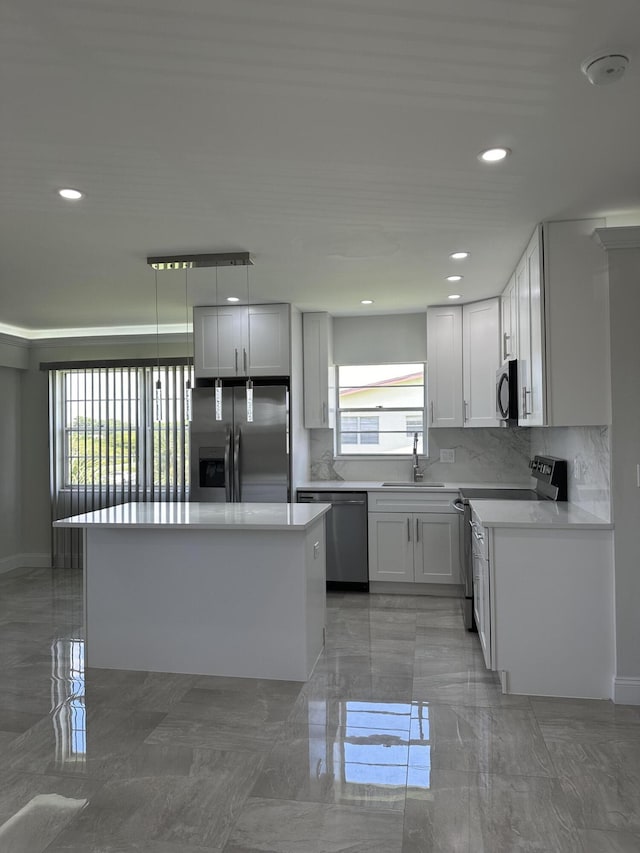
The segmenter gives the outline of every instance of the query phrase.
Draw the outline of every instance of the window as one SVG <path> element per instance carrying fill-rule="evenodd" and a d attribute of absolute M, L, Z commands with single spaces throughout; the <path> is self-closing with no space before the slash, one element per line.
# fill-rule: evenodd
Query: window
<path fill-rule="evenodd" d="M 339 455 L 411 455 L 414 433 L 418 433 L 418 453 L 425 453 L 424 439 L 425 375 L 424 364 L 397 364 L 389 365 L 338 366 L 338 406 L 337 451 Z"/>
<path fill-rule="evenodd" d="M 186 380 L 193 382 L 192 368 L 185 365 L 159 366 L 144 365 L 127 367 L 93 367 L 54 369 L 50 370 L 50 461 L 52 509 L 54 519 L 96 510 L 131 501 L 184 501 L 187 496 L 189 467 L 189 426 L 186 416 Z M 82 531 L 55 529 L 53 535 L 54 567 L 73 567 L 82 565 Z M 159 378 L 161 384 L 159 405 L 156 405 L 156 383 Z"/>
<path fill-rule="evenodd" d="M 187 374 L 182 367 L 142 367 L 138 368 L 100 368 L 57 371 L 57 388 L 60 399 L 60 421 L 56 426 L 63 435 L 59 483 L 63 488 L 84 487 L 120 490 L 128 490 L 187 486 L 188 480 L 188 431 L 185 424 L 184 395 Z M 160 418 L 153 417 L 156 379 L 161 380 L 161 395 Z"/>

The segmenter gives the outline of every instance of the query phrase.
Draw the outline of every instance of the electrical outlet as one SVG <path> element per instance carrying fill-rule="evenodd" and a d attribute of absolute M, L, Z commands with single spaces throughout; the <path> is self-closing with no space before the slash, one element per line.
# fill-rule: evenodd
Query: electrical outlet
<path fill-rule="evenodd" d="M 455 449 L 440 449 L 440 463 L 455 463 Z"/>

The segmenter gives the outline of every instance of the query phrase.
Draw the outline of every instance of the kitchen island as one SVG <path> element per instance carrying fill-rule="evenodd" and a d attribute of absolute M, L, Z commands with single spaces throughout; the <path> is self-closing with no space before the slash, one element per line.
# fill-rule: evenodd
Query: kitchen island
<path fill-rule="evenodd" d="M 53 526 L 84 528 L 85 633 L 87 665 L 95 667 L 306 681 L 323 647 L 325 619 L 325 517 L 330 505 L 270 504 L 177 503 L 129 503 L 56 521 Z"/>

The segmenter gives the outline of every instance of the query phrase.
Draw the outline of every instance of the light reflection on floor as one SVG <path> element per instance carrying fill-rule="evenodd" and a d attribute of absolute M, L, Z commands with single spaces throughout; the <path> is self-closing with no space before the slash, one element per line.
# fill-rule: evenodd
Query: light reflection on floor
<path fill-rule="evenodd" d="M 309 739 L 309 774 L 311 780 L 320 780 L 326 773 L 344 789 L 351 785 L 404 788 L 407 783 L 410 744 L 415 766 L 410 772 L 412 787 L 428 788 L 430 783 L 430 748 L 429 709 L 426 703 L 395 703 L 364 701 L 347 701 L 340 703 L 337 726 L 327 726 L 327 709 L 321 710 L 322 702 L 315 700 L 309 716 L 314 720 L 309 729 L 314 733 Z M 317 724 L 323 717 L 326 723 L 322 727 Z"/>
<path fill-rule="evenodd" d="M 87 739 L 85 696 L 85 674 L 84 657 L 85 647 L 84 640 L 56 638 L 51 645 L 52 674 L 51 678 L 52 704 L 51 714 L 56 743 L 55 765 L 59 769 L 64 769 L 70 766 L 81 767 L 86 763 Z"/>

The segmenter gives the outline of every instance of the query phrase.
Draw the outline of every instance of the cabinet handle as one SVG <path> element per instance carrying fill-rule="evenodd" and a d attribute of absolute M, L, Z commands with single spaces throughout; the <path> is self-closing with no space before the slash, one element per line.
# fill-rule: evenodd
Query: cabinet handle
<path fill-rule="evenodd" d="M 463 421 L 465 424 L 468 420 L 468 401 L 464 399 L 464 408 Z"/>
<path fill-rule="evenodd" d="M 235 372 L 237 375 L 238 371 L 238 351 L 236 347 L 234 351 L 235 355 Z"/>
<path fill-rule="evenodd" d="M 409 542 L 411 541 L 411 537 L 410 520 L 411 519 L 407 518 L 407 539 Z"/>
<path fill-rule="evenodd" d="M 322 405 L 321 423 L 326 424 L 328 420 L 327 415 L 327 404 L 328 403 L 324 402 L 323 401 Z"/>
<path fill-rule="evenodd" d="M 419 521 L 416 517 L 416 542 L 418 542 L 420 541 L 419 536 Z"/>
<path fill-rule="evenodd" d="M 432 426 L 434 423 L 434 404 L 433 400 L 431 401 L 430 402 L 430 420 Z"/>
<path fill-rule="evenodd" d="M 532 392 L 525 387 L 527 386 L 523 386 L 523 401 L 522 399 L 523 407 L 523 416 L 527 416 L 532 414 L 532 412 L 527 410 L 527 395 L 531 395 Z"/>
<path fill-rule="evenodd" d="M 247 354 L 246 349 L 243 348 L 243 359 L 244 371 L 245 375 L 248 372 L 247 367 Z"/>
<path fill-rule="evenodd" d="M 506 359 L 509 353 L 509 349 L 507 346 L 507 341 L 511 339 L 511 335 L 505 332 L 503 334 L 503 360 Z"/>

